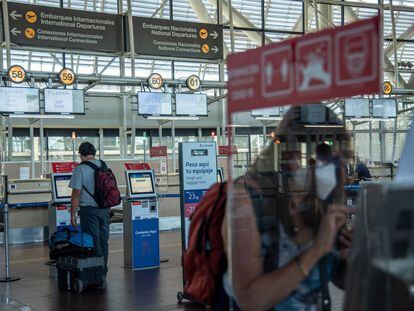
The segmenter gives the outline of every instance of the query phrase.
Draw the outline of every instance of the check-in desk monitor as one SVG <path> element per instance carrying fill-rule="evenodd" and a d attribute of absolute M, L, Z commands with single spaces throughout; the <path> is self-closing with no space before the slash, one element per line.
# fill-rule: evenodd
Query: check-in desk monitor
<path fill-rule="evenodd" d="M 68 187 L 72 176 L 72 173 L 61 173 L 59 174 L 53 174 L 52 177 L 52 198 L 54 203 L 63 203 L 68 202 L 70 201 L 72 189 Z"/>
<path fill-rule="evenodd" d="M 154 176 L 153 171 L 149 170 L 147 171 L 126 171 L 127 176 L 128 190 L 128 195 L 130 199 L 148 198 L 152 197 L 156 197 L 155 184 L 155 180 Z"/>

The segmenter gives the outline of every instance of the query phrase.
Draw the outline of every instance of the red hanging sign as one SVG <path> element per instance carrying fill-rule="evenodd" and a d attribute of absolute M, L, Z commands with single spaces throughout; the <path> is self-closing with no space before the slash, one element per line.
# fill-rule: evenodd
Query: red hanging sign
<path fill-rule="evenodd" d="M 155 146 L 150 148 L 150 156 L 151 158 L 156 157 L 166 157 L 167 155 L 167 146 Z"/>
<path fill-rule="evenodd" d="M 382 78 L 382 47 L 380 18 L 377 17 L 343 26 L 314 33 L 229 56 L 227 61 L 228 71 L 228 109 L 229 115 L 235 112 L 275 106 L 308 104 L 330 99 L 381 92 Z"/>
<path fill-rule="evenodd" d="M 53 162 L 51 163 L 52 167 L 52 172 L 55 173 L 72 173 L 74 169 L 78 164 L 77 162 Z"/>
<path fill-rule="evenodd" d="M 233 145 L 229 146 L 219 146 L 219 155 L 229 155 L 236 154 L 238 153 L 237 146 Z"/>
<path fill-rule="evenodd" d="M 125 168 L 128 170 L 150 170 L 150 167 L 148 163 L 124 163 Z"/>

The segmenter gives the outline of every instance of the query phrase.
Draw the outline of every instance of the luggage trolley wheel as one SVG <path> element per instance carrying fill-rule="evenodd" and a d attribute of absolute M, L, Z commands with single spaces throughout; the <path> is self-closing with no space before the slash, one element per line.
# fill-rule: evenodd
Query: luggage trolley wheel
<path fill-rule="evenodd" d="M 84 287 L 82 280 L 76 279 L 73 282 L 72 287 L 72 291 L 78 294 L 79 294 L 83 291 Z"/>
<path fill-rule="evenodd" d="M 177 293 L 177 299 L 179 303 L 183 303 L 182 302 L 184 298 L 184 296 L 183 291 L 182 293 L 181 291 Z"/>
<path fill-rule="evenodd" d="M 103 275 L 102 278 L 100 285 L 99 283 L 98 285 L 98 289 L 104 290 L 105 289 L 107 284 L 106 279 Z"/>

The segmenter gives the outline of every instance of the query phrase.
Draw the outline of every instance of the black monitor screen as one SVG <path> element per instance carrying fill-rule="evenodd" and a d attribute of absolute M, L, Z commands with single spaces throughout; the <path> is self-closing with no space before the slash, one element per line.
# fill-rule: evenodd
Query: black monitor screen
<path fill-rule="evenodd" d="M 373 117 L 378 118 L 396 118 L 397 116 L 397 104 L 395 99 L 388 99 L 382 98 L 380 99 L 374 99 L 372 100 L 373 110 Z"/>
<path fill-rule="evenodd" d="M 44 89 L 44 93 L 45 113 L 56 114 L 85 114 L 85 110 L 84 91 L 76 89 Z"/>
<path fill-rule="evenodd" d="M 303 106 L 301 108 L 301 123 L 310 124 L 326 124 L 327 120 L 327 110 L 325 106 L 320 104 L 313 104 L 309 105 Z"/>
<path fill-rule="evenodd" d="M 154 187 L 152 174 L 147 172 L 145 173 L 131 173 L 128 175 L 131 189 L 131 194 L 133 195 L 148 194 L 152 194 L 155 192 Z"/>
<path fill-rule="evenodd" d="M 353 98 L 348 98 L 350 99 L 345 99 L 345 115 L 346 117 L 359 118 L 370 118 L 369 99 Z"/>
<path fill-rule="evenodd" d="M 23 114 L 27 113 L 32 114 L 40 113 L 39 89 L 35 88 L 17 87 L 0 87 L 0 112 L 10 114 Z"/>
<path fill-rule="evenodd" d="M 172 97 L 171 93 L 155 92 L 138 92 L 138 115 L 160 116 L 164 115 L 168 116 L 172 116 Z"/>
<path fill-rule="evenodd" d="M 207 94 L 176 94 L 176 116 L 208 116 L 207 99 Z"/>

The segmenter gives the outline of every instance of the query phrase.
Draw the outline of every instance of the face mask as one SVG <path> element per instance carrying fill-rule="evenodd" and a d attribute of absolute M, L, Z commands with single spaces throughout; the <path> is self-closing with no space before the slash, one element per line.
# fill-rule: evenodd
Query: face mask
<path fill-rule="evenodd" d="M 321 167 L 316 167 L 315 171 L 316 187 L 318 197 L 322 200 L 326 200 L 330 193 L 333 191 L 337 184 L 336 175 L 336 168 L 335 164 L 331 163 Z"/>

